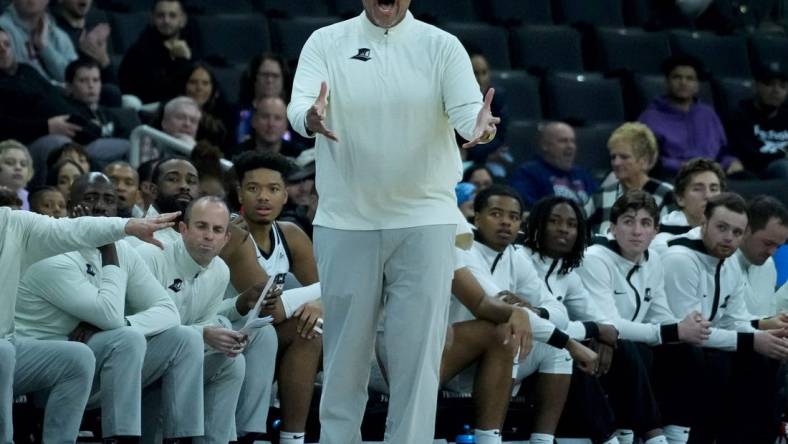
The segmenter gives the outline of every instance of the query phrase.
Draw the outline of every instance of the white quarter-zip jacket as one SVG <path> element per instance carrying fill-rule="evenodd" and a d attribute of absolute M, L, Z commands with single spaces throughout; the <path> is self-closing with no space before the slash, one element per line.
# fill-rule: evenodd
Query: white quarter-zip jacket
<path fill-rule="evenodd" d="M 201 333 L 205 326 L 220 326 L 218 319 L 220 305 L 230 278 L 229 269 L 221 258 L 215 256 L 206 268 L 195 262 L 187 250 L 182 238 L 165 246 L 164 251 L 154 246 L 146 244 L 137 247 L 138 252 L 153 274 L 175 304 L 180 314 L 182 324 L 195 328 Z"/>
<path fill-rule="evenodd" d="M 660 255 L 665 252 L 668 247 L 666 242 L 677 236 L 685 233 L 692 229 L 688 222 L 685 214 L 680 210 L 675 210 L 660 218 L 659 232 L 651 242 L 650 249 Z"/>
<path fill-rule="evenodd" d="M 325 125 L 337 134 L 338 144 L 320 135 L 316 141 L 316 186 L 321 198 L 314 221 L 315 225 L 344 230 L 377 230 L 457 223 L 454 187 L 461 178 L 461 162 L 454 135 L 455 128 L 465 139 L 472 139 L 477 115 L 482 105 L 482 97 L 473 73 L 468 54 L 457 38 L 446 32 L 417 20 L 408 11 L 403 21 L 390 28 L 377 27 L 362 13 L 356 17 L 315 31 L 303 46 L 294 80 L 292 98 L 288 108 L 288 118 L 295 130 L 306 137 L 305 116 L 317 98 L 323 81 L 327 82 L 329 90 L 327 101 Z"/>
<path fill-rule="evenodd" d="M 22 277 L 19 287 L 19 299 L 16 312 L 17 331 L 20 336 L 41 339 L 52 339 L 63 340 L 82 321 L 92 324 L 102 330 L 111 330 L 129 324 L 147 336 L 151 336 L 180 324 L 180 318 L 176 307 L 156 280 L 133 248 L 122 240 L 115 243 L 119 265 L 103 266 L 99 249 L 93 248 L 70 252 L 39 261 L 31 266 Z"/>
<path fill-rule="evenodd" d="M 747 309 L 754 316 L 758 318 L 765 318 L 773 316 L 778 313 L 778 303 L 776 290 L 777 280 L 777 271 L 773 258 L 769 258 L 760 266 L 752 264 L 740 249 L 733 255 L 735 259 L 744 273 L 745 280 L 744 297 Z"/>
<path fill-rule="evenodd" d="M 661 256 L 665 269 L 665 288 L 670 306 L 675 314 L 683 317 L 695 309 L 712 323 L 712 333 L 705 346 L 731 351 L 736 350 L 752 350 L 755 329 L 752 325 L 754 317 L 747 310 L 745 299 L 746 278 L 735 258 L 719 259 L 709 254 L 701 237 L 701 227 L 696 227 L 687 233 L 677 237 L 668 242 L 669 249 Z"/>
<path fill-rule="evenodd" d="M 669 308 L 664 289 L 664 270 L 658 256 L 650 249 L 645 252 L 642 259 L 637 264 L 621 256 L 618 244 L 610 233 L 606 237 L 595 237 L 593 245 L 587 248 L 583 261 L 577 272 L 588 292 L 594 299 L 607 319 L 609 319 L 619 332 L 619 338 L 652 345 L 679 341 L 678 334 L 678 325 L 674 315 Z"/>
<path fill-rule="evenodd" d="M 525 252 L 530 257 L 539 276 L 543 281 L 547 289 L 557 300 L 565 305 L 570 320 L 566 332 L 572 339 L 581 340 L 592 338 L 598 334 L 598 328 L 596 322 L 612 324 L 605 315 L 586 289 L 577 273 L 573 270 L 566 274 L 559 274 L 563 260 L 544 256 L 527 247 L 523 247 Z"/>
<path fill-rule="evenodd" d="M 45 258 L 84 247 L 105 245 L 126 236 L 125 231 L 126 219 L 116 218 L 99 218 L 87 217 L 75 219 L 62 218 L 56 219 L 25 211 L 18 211 L 5 207 L 0 207 L 0 281 L 5 288 L 0 295 L 0 338 L 8 338 L 13 336 L 15 307 L 17 296 L 17 289 L 21 274 L 30 265 Z"/>
<path fill-rule="evenodd" d="M 541 311 L 541 317 L 531 310 L 525 309 L 531 324 L 534 339 L 562 349 L 570 337 L 561 330 L 568 326 L 568 317 L 565 307 L 548 291 L 538 275 L 535 268 L 521 246 L 509 245 L 503 252 L 498 252 L 475 240 L 470 251 L 457 250 L 462 259 L 462 264 L 470 270 L 489 297 L 495 297 L 500 291 L 509 290 Z M 473 319 L 473 315 L 453 297 L 450 304 L 450 322 L 458 322 Z"/>

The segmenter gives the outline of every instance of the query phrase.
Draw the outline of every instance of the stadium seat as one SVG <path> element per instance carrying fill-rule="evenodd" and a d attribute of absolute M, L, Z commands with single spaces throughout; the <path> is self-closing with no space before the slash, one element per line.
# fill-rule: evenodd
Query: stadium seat
<path fill-rule="evenodd" d="M 108 11 L 124 13 L 137 12 L 150 12 L 154 3 L 154 0 L 97 0 L 95 6 L 100 9 Z"/>
<path fill-rule="evenodd" d="M 292 19 L 275 19 L 271 21 L 272 35 L 272 39 L 277 52 L 290 62 L 294 62 L 298 60 L 304 44 L 309 37 L 315 30 L 334 23 L 340 20 L 338 17 L 297 17 Z"/>
<path fill-rule="evenodd" d="M 611 26 L 624 27 L 622 0 L 597 0 L 593 1 L 583 0 L 556 0 L 553 4 L 554 8 L 553 10 L 556 23 L 562 23 L 587 26 Z"/>
<path fill-rule="evenodd" d="M 474 2 L 471 0 L 418 0 L 411 3 L 410 10 L 415 17 L 421 20 L 431 23 L 440 23 L 448 21 L 469 22 L 479 21 L 474 9 Z"/>
<path fill-rule="evenodd" d="M 252 5 L 249 0 L 224 0 L 220 1 L 210 0 L 188 0 L 185 5 L 186 9 L 189 14 L 234 14 L 249 13 L 253 12 Z"/>
<path fill-rule="evenodd" d="M 653 2 L 662 0 L 628 0 L 623 3 L 623 12 L 625 24 L 630 27 L 644 27 L 650 22 L 653 11 Z"/>
<path fill-rule="evenodd" d="M 478 23 L 469 23 L 451 22 L 440 26 L 445 30 L 454 35 L 469 49 L 474 49 L 480 51 L 486 58 L 493 69 L 509 69 L 511 66 L 509 54 L 507 33 L 504 28 L 486 24 Z"/>
<path fill-rule="evenodd" d="M 598 122 L 623 121 L 625 117 L 621 86 L 618 80 L 605 78 L 598 74 L 592 73 L 557 73 L 547 76 L 545 83 L 545 93 L 549 117 L 581 124 Z"/>
<path fill-rule="evenodd" d="M 567 26 L 550 26 L 532 25 L 519 27 L 513 31 L 513 54 L 516 66 L 534 70 L 540 73 L 547 71 L 583 71 L 583 65 L 580 34 L 575 30 Z"/>
<path fill-rule="evenodd" d="M 109 21 L 111 28 L 111 36 L 114 54 L 124 54 L 136 41 L 150 21 L 150 12 L 137 12 L 135 13 L 109 13 Z"/>
<path fill-rule="evenodd" d="M 724 78 L 722 79 L 715 79 L 712 84 L 715 95 L 716 110 L 725 123 L 736 109 L 741 101 L 753 97 L 753 83 L 751 79 Z"/>
<path fill-rule="evenodd" d="M 667 34 L 660 32 L 648 32 L 635 28 L 597 28 L 597 54 L 598 68 L 605 72 L 619 72 L 624 70 L 632 72 L 656 74 L 661 72 L 660 68 L 662 61 L 670 55 L 670 46 Z"/>
<path fill-rule="evenodd" d="M 318 16 L 321 17 L 331 15 L 331 11 L 326 0 L 251 0 L 254 8 L 270 17 L 280 17 Z M 361 8 L 360 2 L 357 2 L 358 10 Z"/>
<path fill-rule="evenodd" d="M 664 76 L 660 75 L 637 75 L 634 80 L 635 82 L 635 99 L 637 111 L 635 117 L 640 114 L 651 101 L 656 97 L 664 94 L 666 90 Z M 699 93 L 698 95 L 703 102 L 715 106 L 712 90 L 708 82 L 700 82 Z"/>
<path fill-rule="evenodd" d="M 235 65 L 216 67 L 211 67 L 217 81 L 219 89 L 225 99 L 231 106 L 239 103 L 239 98 L 240 80 L 242 72 L 246 68 L 246 64 L 237 64 Z"/>
<path fill-rule="evenodd" d="M 506 25 L 535 24 L 543 24 L 541 25 L 553 24 L 553 18 L 550 0 L 489 0 L 484 9 L 486 19 L 494 23 Z"/>
<path fill-rule="evenodd" d="M 491 71 L 491 85 L 496 88 L 496 95 L 500 88 L 505 95 L 509 118 L 514 120 L 527 119 L 532 119 L 537 120 L 542 118 L 542 110 L 539 89 L 539 79 L 535 78 L 524 71 L 518 70 L 502 71 Z"/>
<path fill-rule="evenodd" d="M 611 170 L 609 152 L 607 146 L 607 142 L 611 134 L 622 122 L 609 122 L 575 128 L 577 149 L 575 163 L 587 169 L 599 180 L 605 176 L 605 174 Z"/>
<path fill-rule="evenodd" d="M 539 130 L 540 121 L 530 120 L 513 120 L 508 124 L 505 145 L 509 146 L 509 151 L 513 158 L 512 166 L 515 168 L 525 161 L 531 160 L 538 154 L 537 141 Z"/>
<path fill-rule="evenodd" d="M 671 31 L 670 39 L 672 52 L 688 54 L 698 58 L 703 62 L 706 71 L 715 77 L 750 77 L 751 73 L 745 38 L 738 36 L 720 36 L 705 32 L 678 31 Z"/>
<path fill-rule="evenodd" d="M 228 63 L 244 62 L 255 55 L 270 50 L 271 46 L 268 26 L 265 17 L 259 14 L 227 14 L 225 15 L 199 16 L 194 18 L 201 44 L 202 53 L 204 57 L 221 59 Z"/>
<path fill-rule="evenodd" d="M 783 35 L 763 34 L 755 34 L 750 37 L 749 42 L 751 61 L 755 67 L 760 64 L 767 64 L 775 62 L 782 63 L 784 67 L 788 59 L 788 37 Z"/>

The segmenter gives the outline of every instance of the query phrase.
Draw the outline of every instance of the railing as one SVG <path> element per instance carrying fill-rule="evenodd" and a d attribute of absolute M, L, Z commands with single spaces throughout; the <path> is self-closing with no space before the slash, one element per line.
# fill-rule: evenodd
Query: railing
<path fill-rule="evenodd" d="M 155 145 L 164 152 L 170 151 L 189 157 L 194 147 L 194 143 L 177 138 L 147 125 L 140 125 L 133 130 L 130 135 L 130 141 L 131 147 L 129 153 L 129 163 L 135 168 L 139 167 L 141 145 L 146 137 L 150 138 Z M 228 159 L 220 159 L 221 166 L 225 170 L 229 170 L 234 165 Z"/>

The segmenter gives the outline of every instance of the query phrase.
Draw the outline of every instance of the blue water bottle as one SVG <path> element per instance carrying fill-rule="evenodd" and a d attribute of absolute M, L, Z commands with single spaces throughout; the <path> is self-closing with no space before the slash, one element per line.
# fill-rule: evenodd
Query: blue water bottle
<path fill-rule="evenodd" d="M 461 434 L 457 435 L 455 439 L 455 444 L 475 444 L 476 442 L 475 437 L 471 429 L 470 425 L 463 425 L 463 430 Z"/>

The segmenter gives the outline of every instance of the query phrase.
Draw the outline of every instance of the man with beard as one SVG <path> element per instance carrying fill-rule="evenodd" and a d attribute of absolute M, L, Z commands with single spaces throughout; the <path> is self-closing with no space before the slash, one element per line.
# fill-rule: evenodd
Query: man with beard
<path fill-rule="evenodd" d="M 143 31 L 139 38 L 126 53 L 120 65 L 118 74 L 120 87 L 124 93 L 137 95 L 144 103 L 158 102 L 169 97 L 175 88 L 171 80 L 177 78 L 175 74 L 185 67 L 193 57 L 194 39 L 187 32 L 187 15 L 180 0 L 156 0 L 153 6 L 150 25 Z"/>
<path fill-rule="evenodd" d="M 146 212 L 146 217 L 153 217 L 164 212 L 179 211 L 183 214 L 190 202 L 199 196 L 199 178 L 197 170 L 188 160 L 179 158 L 171 158 L 158 163 L 153 171 L 151 183 L 153 183 L 152 192 L 155 197 L 151 205 Z M 156 237 L 164 243 L 170 243 L 178 240 L 180 236 L 176 229 L 170 228 L 156 232 Z"/>
<path fill-rule="evenodd" d="M 29 268 L 20 281 L 18 305 L 16 311 L 17 332 L 20 336 L 34 339 L 84 342 L 95 355 L 95 376 L 92 392 L 98 396 L 93 406 L 102 408 L 102 430 L 106 438 L 124 443 L 137 442 L 143 431 L 147 435 L 155 431 L 141 429 L 142 415 L 141 396 L 144 388 L 162 392 L 166 407 L 163 418 L 163 434 L 165 441 L 203 435 L 202 402 L 202 340 L 194 330 L 181 326 L 178 311 L 162 286 L 158 284 L 136 251 L 123 240 L 92 249 L 84 249 L 59 255 L 37 262 Z M 68 202 L 70 217 L 76 217 L 83 211 L 98 217 L 114 217 L 117 211 L 117 197 L 111 182 L 104 174 L 94 172 L 82 176 L 73 184 Z"/>
<path fill-rule="evenodd" d="M 711 334 L 706 345 L 719 350 L 704 350 L 707 369 L 701 386 L 696 388 L 699 397 L 705 401 L 700 424 L 691 430 L 693 442 L 706 443 L 716 439 L 718 443 L 773 443 L 777 436 L 779 419 L 775 414 L 777 370 L 778 360 L 788 359 L 788 325 L 779 317 L 757 320 L 747 310 L 745 298 L 746 278 L 737 260 L 728 260 L 737 250 L 748 228 L 747 204 L 738 194 L 722 193 L 709 199 L 704 210 L 705 220 L 702 225 L 668 242 L 669 247 L 662 257 L 665 269 L 665 289 L 671 309 L 679 317 L 696 310 L 711 322 Z"/>
<path fill-rule="evenodd" d="M 107 166 L 103 172 L 113 181 L 118 198 L 118 214 L 124 217 L 134 216 L 135 217 L 141 217 L 144 213 L 142 209 L 137 205 L 140 193 L 139 188 L 139 174 L 131 165 L 123 161 L 116 161 Z"/>

